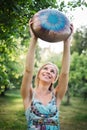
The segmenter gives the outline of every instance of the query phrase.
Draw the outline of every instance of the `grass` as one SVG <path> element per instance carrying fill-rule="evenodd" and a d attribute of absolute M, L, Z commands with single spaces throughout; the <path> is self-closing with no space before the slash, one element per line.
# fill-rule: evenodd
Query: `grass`
<path fill-rule="evenodd" d="M 0 130 L 25 130 L 27 129 L 25 116 L 24 111 L 24 110 L 21 97 L 19 91 L 20 90 L 15 90 L 13 91 L 14 90 L 7 92 L 5 97 L 0 97 Z M 60 108 L 60 122 L 61 130 L 87 130 L 87 101 L 84 102 L 83 99 L 74 97 L 74 98 L 71 99 L 71 104 L 69 106 L 63 105 L 63 102 Z"/>
<path fill-rule="evenodd" d="M 67 106 L 61 105 L 60 110 L 60 118 L 61 126 L 61 130 L 87 130 L 87 100 L 85 103 L 82 98 L 78 98 L 74 97 L 71 99 L 71 105 Z"/>
<path fill-rule="evenodd" d="M 27 129 L 25 117 L 24 110 L 22 103 L 22 101 L 21 97 L 19 93 L 19 90 L 15 90 L 13 91 L 9 91 L 11 92 L 7 93 L 5 97 L 0 97 L 0 130 L 25 130 Z"/>

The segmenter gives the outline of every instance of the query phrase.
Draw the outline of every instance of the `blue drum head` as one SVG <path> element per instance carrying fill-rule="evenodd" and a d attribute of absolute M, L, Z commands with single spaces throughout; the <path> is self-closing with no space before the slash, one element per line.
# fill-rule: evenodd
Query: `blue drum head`
<path fill-rule="evenodd" d="M 46 9 L 48 10 L 39 11 L 39 16 L 38 17 L 41 24 L 41 27 L 48 30 L 52 30 L 58 32 L 56 31 L 60 31 L 64 29 L 66 24 L 68 24 L 69 21 L 68 20 L 65 16 L 64 14 L 57 10 L 53 9 Z"/>

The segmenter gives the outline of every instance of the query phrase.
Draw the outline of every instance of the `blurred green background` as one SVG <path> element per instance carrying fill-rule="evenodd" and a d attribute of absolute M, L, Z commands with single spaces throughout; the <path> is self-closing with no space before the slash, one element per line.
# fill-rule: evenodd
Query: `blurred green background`
<path fill-rule="evenodd" d="M 87 8 L 87 3 L 85 0 L 81 0 L 73 1 L 73 0 L 66 2 L 62 0 L 49 0 L 51 1 L 45 0 L 20 0 L 10 0 L 0 0 L 0 130 L 25 130 L 26 128 L 26 121 L 24 113 L 24 109 L 22 104 L 22 100 L 20 94 L 20 88 L 23 75 L 26 55 L 29 45 L 30 38 L 28 24 L 29 19 L 38 11 L 42 9 L 49 8 L 54 8 L 59 10 L 68 15 L 69 11 L 73 11 L 77 9 L 78 8 L 82 9 Z M 71 64 L 70 69 L 69 84 L 69 88 L 62 103 L 60 110 L 60 114 L 61 130 L 86 130 L 87 126 L 87 71 L 87 26 L 82 26 L 76 29 L 74 33 L 72 42 L 71 47 Z M 53 52 L 50 47 L 46 48 L 42 48 L 38 43 L 37 46 L 35 54 L 35 69 L 32 82 L 34 88 L 34 80 L 39 67 L 44 63 L 50 61 L 54 63 L 58 66 L 59 70 L 61 67 L 62 52 L 60 53 Z M 73 17 L 74 17 L 72 12 L 69 18 L 72 22 Z"/>

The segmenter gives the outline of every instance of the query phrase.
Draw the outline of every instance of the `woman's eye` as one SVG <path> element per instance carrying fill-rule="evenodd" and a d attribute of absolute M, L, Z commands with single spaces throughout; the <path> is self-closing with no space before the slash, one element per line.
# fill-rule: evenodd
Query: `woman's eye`
<path fill-rule="evenodd" d="M 42 69 L 46 70 L 49 68 L 45 67 Z"/>
<path fill-rule="evenodd" d="M 53 70 L 50 71 L 53 73 L 55 73 L 55 71 Z"/>

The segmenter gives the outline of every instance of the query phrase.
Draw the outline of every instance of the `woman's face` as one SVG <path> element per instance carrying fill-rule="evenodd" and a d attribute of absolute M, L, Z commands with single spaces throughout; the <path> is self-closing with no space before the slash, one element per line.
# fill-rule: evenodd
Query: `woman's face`
<path fill-rule="evenodd" d="M 40 70 L 39 75 L 39 79 L 45 82 L 50 83 L 54 83 L 54 82 L 56 78 L 57 73 L 56 69 L 53 65 L 49 64 L 47 65 L 46 65 Z"/>

